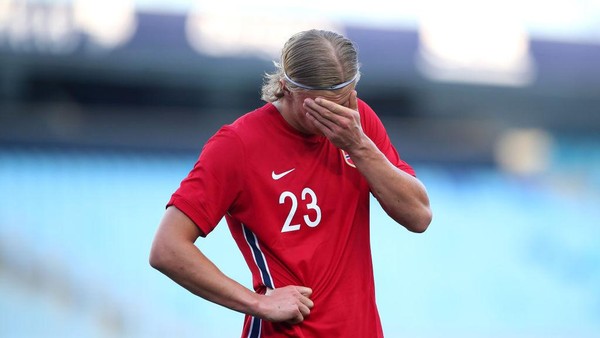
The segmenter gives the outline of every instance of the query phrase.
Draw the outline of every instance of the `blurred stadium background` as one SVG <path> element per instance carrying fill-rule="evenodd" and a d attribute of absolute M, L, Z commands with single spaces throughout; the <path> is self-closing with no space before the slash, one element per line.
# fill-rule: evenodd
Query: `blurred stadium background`
<path fill-rule="evenodd" d="M 456 1 L 387 2 L 383 0 L 331 2 L 309 0 L 285 5 L 280 2 L 128 0 L 0 0 L 0 337 L 238 337 L 243 316 L 196 298 L 147 265 L 150 243 L 169 196 L 190 169 L 206 139 L 222 125 L 261 104 L 259 94 L 263 74 L 271 70 L 279 48 L 292 33 L 312 27 L 338 30 L 359 44 L 363 75 L 357 91 L 380 115 L 403 158 L 414 165 L 430 194 L 435 219 L 426 234 L 410 234 L 388 220 L 374 203 L 372 241 L 379 307 L 387 337 L 600 337 L 600 2 L 594 0 Z M 228 274 L 249 287 L 251 277 L 224 225 L 197 244 Z"/>

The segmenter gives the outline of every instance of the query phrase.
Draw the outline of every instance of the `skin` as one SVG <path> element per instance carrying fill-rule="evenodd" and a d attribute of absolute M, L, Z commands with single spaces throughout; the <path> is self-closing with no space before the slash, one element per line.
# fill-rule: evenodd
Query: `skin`
<path fill-rule="evenodd" d="M 374 194 L 386 212 L 397 222 L 413 232 L 422 232 L 426 230 L 432 218 L 426 190 L 419 180 L 393 166 L 362 130 L 357 105 L 357 94 L 353 85 L 334 91 L 289 91 L 283 81 L 284 97 L 273 103 L 288 123 L 297 130 L 308 135 L 323 135 L 339 148 L 348 152 L 357 168 L 367 180 Z M 292 285 L 270 290 L 264 295 L 255 293 L 222 273 L 194 244 L 200 235 L 198 227 L 182 212 L 172 205 L 166 211 L 160 223 L 151 248 L 150 264 L 195 295 L 233 310 L 273 322 L 300 323 L 309 315 L 314 303 L 310 298 L 312 291 L 309 287 Z"/>
<path fill-rule="evenodd" d="M 312 293 L 311 288 L 300 286 L 288 286 L 271 290 L 265 295 L 258 294 L 250 290 L 223 274 L 194 244 L 200 233 L 199 229 L 185 214 L 175 207 L 171 206 L 166 211 L 161 221 L 153 242 L 150 257 L 150 265 L 157 269 L 194 294 L 212 302 L 216 303 L 236 311 L 274 322 L 287 322 L 291 324 L 299 323 L 310 314 L 310 309 L 315 305 L 309 298 Z"/>
<path fill-rule="evenodd" d="M 431 222 L 432 218 L 428 195 L 424 186 L 417 178 L 395 167 L 376 146 L 370 138 L 363 132 L 360 122 L 360 117 L 357 106 L 357 92 L 352 88 L 345 94 L 341 93 L 336 95 L 309 97 L 304 98 L 303 104 L 305 119 L 297 119 L 301 121 L 308 121 L 309 125 L 327 138 L 337 147 L 346 151 L 351 157 L 356 167 L 366 179 L 374 195 L 389 216 L 410 231 L 420 233 L 424 232 Z"/>

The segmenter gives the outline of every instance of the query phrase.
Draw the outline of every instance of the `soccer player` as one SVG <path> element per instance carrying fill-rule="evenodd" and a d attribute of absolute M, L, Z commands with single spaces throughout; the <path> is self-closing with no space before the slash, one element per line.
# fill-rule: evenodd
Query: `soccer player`
<path fill-rule="evenodd" d="M 154 239 L 150 256 L 150 264 L 193 293 L 207 300 L 246 314 L 242 337 L 383 337 L 375 296 L 369 232 L 369 203 L 371 192 L 390 217 L 411 232 L 424 232 L 430 223 L 432 216 L 426 191 L 411 167 L 400 158 L 375 112 L 357 96 L 355 88 L 360 76 L 357 50 L 350 40 L 334 32 L 311 30 L 293 35 L 283 47 L 280 61 L 275 72 L 266 76 L 261 97 L 268 103 L 218 130 L 205 145 L 194 167 L 171 197 Z M 254 291 L 250 290 L 222 273 L 194 244 L 198 237 L 206 237 L 222 218 L 226 218 L 230 230 L 252 274 Z"/>

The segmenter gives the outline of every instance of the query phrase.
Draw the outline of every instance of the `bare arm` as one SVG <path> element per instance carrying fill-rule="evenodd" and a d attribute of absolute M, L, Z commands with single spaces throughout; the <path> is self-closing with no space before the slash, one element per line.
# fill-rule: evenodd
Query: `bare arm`
<path fill-rule="evenodd" d="M 422 232 L 426 230 L 432 219 L 428 196 L 424 186 L 418 179 L 392 165 L 382 152 L 378 149 L 372 141 L 366 137 L 362 144 L 351 150 L 347 150 L 356 166 L 367 180 L 374 195 L 388 215 L 411 231 L 416 232 Z"/>
<path fill-rule="evenodd" d="M 300 323 L 309 313 L 314 303 L 308 298 L 312 292 L 310 288 L 299 286 L 289 286 L 275 289 L 266 295 L 259 295 L 226 276 L 193 244 L 200 235 L 199 229 L 185 214 L 175 207 L 171 206 L 166 211 L 154 239 L 150 255 L 150 265 L 160 271 L 192 293 L 205 299 L 233 310 L 275 322 L 284 321 L 292 323 Z"/>
<path fill-rule="evenodd" d="M 373 193 L 387 214 L 397 222 L 413 232 L 422 232 L 426 230 L 432 219 L 428 196 L 424 186 L 419 180 L 395 167 L 376 146 L 363 131 L 360 122 L 360 116 L 357 109 L 357 97 L 354 90 L 350 96 L 347 107 L 322 98 L 306 99 L 304 105 L 308 116 L 330 141 L 340 148 L 348 152 L 357 168 L 366 179 Z"/>

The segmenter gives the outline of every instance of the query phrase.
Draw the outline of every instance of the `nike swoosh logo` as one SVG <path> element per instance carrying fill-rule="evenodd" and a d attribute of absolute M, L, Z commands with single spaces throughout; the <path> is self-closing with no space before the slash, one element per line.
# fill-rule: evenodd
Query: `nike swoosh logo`
<path fill-rule="evenodd" d="M 274 180 L 278 180 L 280 179 L 294 170 L 296 169 L 294 168 L 290 169 L 290 170 L 277 174 L 273 171 L 272 172 L 272 179 Z"/>

